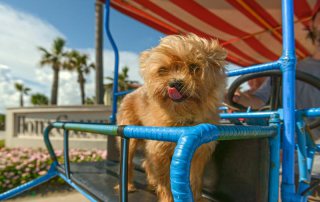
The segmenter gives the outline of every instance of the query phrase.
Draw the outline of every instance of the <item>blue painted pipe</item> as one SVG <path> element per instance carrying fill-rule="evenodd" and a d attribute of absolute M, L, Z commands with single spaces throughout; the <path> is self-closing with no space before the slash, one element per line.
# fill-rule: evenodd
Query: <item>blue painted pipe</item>
<path fill-rule="evenodd" d="M 116 96 L 123 96 L 130 93 L 134 91 L 135 90 L 126 90 L 128 91 L 124 91 L 118 92 L 117 91 Z"/>
<path fill-rule="evenodd" d="M 280 63 L 277 61 L 268 63 L 262 64 L 260 64 L 245 68 L 233 70 L 231 70 L 227 72 L 226 73 L 228 77 L 238 76 L 240 75 L 252 73 L 259 72 L 263 72 L 263 71 L 279 69 L 280 67 Z"/>
<path fill-rule="evenodd" d="M 319 148 L 319 147 L 314 141 L 311 137 L 312 136 L 309 132 L 308 130 L 304 131 L 306 132 L 307 151 L 307 162 L 308 170 L 311 174 L 312 170 L 314 157 L 315 153 L 320 151 Z"/>
<path fill-rule="evenodd" d="M 120 199 L 118 199 L 122 202 L 127 202 L 128 200 L 128 160 L 129 139 L 121 137 L 121 157 L 120 172 L 121 180 L 119 184 L 120 186 Z"/>
<path fill-rule="evenodd" d="M 252 112 L 248 113 L 246 112 L 242 112 L 236 113 L 238 112 L 232 113 L 221 113 L 220 116 L 221 119 L 226 119 L 243 118 L 269 118 L 273 115 L 279 113 L 276 111 L 268 111 L 266 112 Z"/>
<path fill-rule="evenodd" d="M 117 101 L 118 83 L 119 62 L 119 52 L 117 47 L 114 41 L 111 33 L 109 28 L 110 10 L 110 0 L 106 0 L 105 3 L 105 27 L 107 36 L 112 46 L 114 52 L 115 60 L 114 69 L 113 88 L 113 98 L 112 109 L 111 124 L 115 124 L 116 122 L 117 105 Z"/>
<path fill-rule="evenodd" d="M 297 149 L 298 153 L 298 157 L 299 175 L 299 179 L 298 194 L 302 194 L 310 185 L 311 179 L 311 172 L 310 174 L 308 170 L 307 159 L 307 154 L 305 126 L 305 122 L 304 122 L 302 117 L 297 117 L 297 123 L 296 123 L 298 139 L 298 145 Z M 307 200 L 307 196 L 302 196 L 301 200 L 304 202 L 308 201 Z"/>
<path fill-rule="evenodd" d="M 277 127 L 277 135 L 269 138 L 270 158 L 269 173 L 270 171 L 269 177 L 268 196 L 268 200 L 269 202 L 273 202 L 278 201 L 279 185 L 279 180 L 280 160 L 280 144 L 281 126 L 279 116 L 278 114 L 273 114 L 269 122 L 271 126 L 273 125 Z"/>
<path fill-rule="evenodd" d="M 84 190 L 81 188 L 75 183 L 70 179 L 67 178 L 64 174 L 60 173 L 58 173 L 59 178 L 60 177 L 71 186 L 80 193 L 88 199 L 89 201 L 94 202 L 98 202 L 98 200 L 97 200 Z"/>
<path fill-rule="evenodd" d="M 70 169 L 69 152 L 69 132 L 68 130 L 64 130 L 64 157 L 65 173 L 67 178 L 70 179 Z"/>
<path fill-rule="evenodd" d="M 294 112 L 295 108 L 295 65 L 296 61 L 295 52 L 294 36 L 293 11 L 293 0 L 282 0 L 282 22 L 283 44 L 283 48 L 282 55 L 280 59 L 281 65 L 281 70 L 283 74 L 282 84 L 283 86 L 283 100 L 284 122 L 283 150 L 282 179 L 282 186 L 281 191 L 282 201 L 287 202 L 298 199 L 295 194 L 294 173 L 294 151 L 295 147 L 294 145 L 295 123 L 295 116 Z"/>
<path fill-rule="evenodd" d="M 220 125 L 204 124 L 206 123 L 194 126 L 176 127 L 157 127 L 135 126 L 127 126 L 123 129 L 124 131 L 124 136 L 128 138 L 146 139 L 153 140 L 173 142 L 177 142 L 183 135 L 188 134 L 194 134 L 194 131 L 198 131 L 198 133 L 202 133 L 205 128 L 210 128 L 213 130 L 205 135 L 208 135 L 203 137 L 208 137 L 212 138 L 216 140 L 234 140 L 256 138 L 263 138 L 270 137 L 276 134 L 276 130 L 275 127 L 263 126 L 228 126 Z M 220 133 L 216 133 L 217 130 Z"/>
<path fill-rule="evenodd" d="M 69 130 L 79 131 L 93 133 L 105 135 L 109 135 L 116 136 L 117 134 L 117 130 L 118 126 L 114 125 L 108 125 L 104 123 L 98 123 L 100 124 L 92 123 L 82 123 L 60 122 L 55 122 L 51 124 L 50 127 L 59 128 Z"/>
<path fill-rule="evenodd" d="M 183 133 L 179 139 L 173 155 L 170 167 L 170 178 L 171 188 L 174 199 L 175 202 L 180 202 L 178 201 L 184 202 L 193 201 L 193 196 L 192 191 L 190 187 L 190 173 L 191 161 L 194 153 L 198 147 L 205 143 L 218 139 L 219 135 L 219 130 L 213 125 L 208 124 L 204 124 L 198 127 L 193 127 L 193 129 L 189 129 L 188 133 Z"/>
<path fill-rule="evenodd" d="M 55 153 L 49 138 L 50 131 L 54 128 L 52 127 L 54 126 L 50 125 L 47 127 L 46 128 L 44 132 L 44 142 L 49 153 L 51 158 L 54 163 L 59 164 Z"/>
<path fill-rule="evenodd" d="M 271 137 L 275 135 L 278 131 L 277 127 L 246 126 L 217 126 L 210 124 L 199 124 L 199 125 L 187 127 L 151 127 L 131 126 L 127 126 L 123 129 L 125 138 L 138 138 L 167 141 L 177 142 L 177 144 L 172 159 L 170 167 L 170 176 L 171 188 L 174 199 L 174 201 L 193 201 L 193 197 L 190 185 L 190 168 L 192 156 L 198 147 L 205 143 L 216 140 L 245 139 L 254 138 Z"/>
<path fill-rule="evenodd" d="M 312 108 L 308 109 L 305 109 L 299 110 L 298 109 L 296 113 L 299 114 L 300 114 L 305 117 L 320 117 L 320 108 Z"/>

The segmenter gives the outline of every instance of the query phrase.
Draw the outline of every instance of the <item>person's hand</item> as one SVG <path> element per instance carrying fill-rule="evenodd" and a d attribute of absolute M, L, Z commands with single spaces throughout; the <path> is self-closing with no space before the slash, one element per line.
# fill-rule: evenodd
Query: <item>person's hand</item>
<path fill-rule="evenodd" d="M 232 102 L 238 103 L 240 99 L 241 95 L 241 93 L 238 89 L 234 94 L 232 100 L 234 101 Z"/>

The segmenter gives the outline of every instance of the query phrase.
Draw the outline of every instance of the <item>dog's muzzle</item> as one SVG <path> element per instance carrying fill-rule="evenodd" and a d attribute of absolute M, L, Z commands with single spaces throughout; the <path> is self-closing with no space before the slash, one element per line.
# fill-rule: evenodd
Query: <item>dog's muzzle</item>
<path fill-rule="evenodd" d="M 168 94 L 171 100 L 176 101 L 174 102 L 179 102 L 184 100 L 185 98 L 181 92 L 182 88 L 183 90 L 183 85 L 184 85 L 182 80 L 173 80 L 171 81 L 170 81 L 168 85 L 169 85 L 168 90 L 167 89 L 168 93 Z"/>

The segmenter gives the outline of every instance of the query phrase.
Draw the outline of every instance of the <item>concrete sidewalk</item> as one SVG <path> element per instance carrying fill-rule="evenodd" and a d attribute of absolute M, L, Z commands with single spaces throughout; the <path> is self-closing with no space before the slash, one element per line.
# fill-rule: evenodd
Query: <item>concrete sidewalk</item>
<path fill-rule="evenodd" d="M 69 192 L 59 192 L 49 193 L 45 195 L 28 196 L 18 197 L 15 198 L 10 200 L 7 200 L 7 202 L 58 202 L 62 201 L 73 202 L 89 202 L 89 200 L 82 195 L 76 191 L 71 191 Z"/>

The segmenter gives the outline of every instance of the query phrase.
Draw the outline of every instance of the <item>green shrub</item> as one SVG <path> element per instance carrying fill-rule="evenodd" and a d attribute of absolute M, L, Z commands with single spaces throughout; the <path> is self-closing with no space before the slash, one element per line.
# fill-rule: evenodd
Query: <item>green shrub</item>
<path fill-rule="evenodd" d="M 4 130 L 5 128 L 5 115 L 4 114 L 0 114 L 0 130 Z"/>

